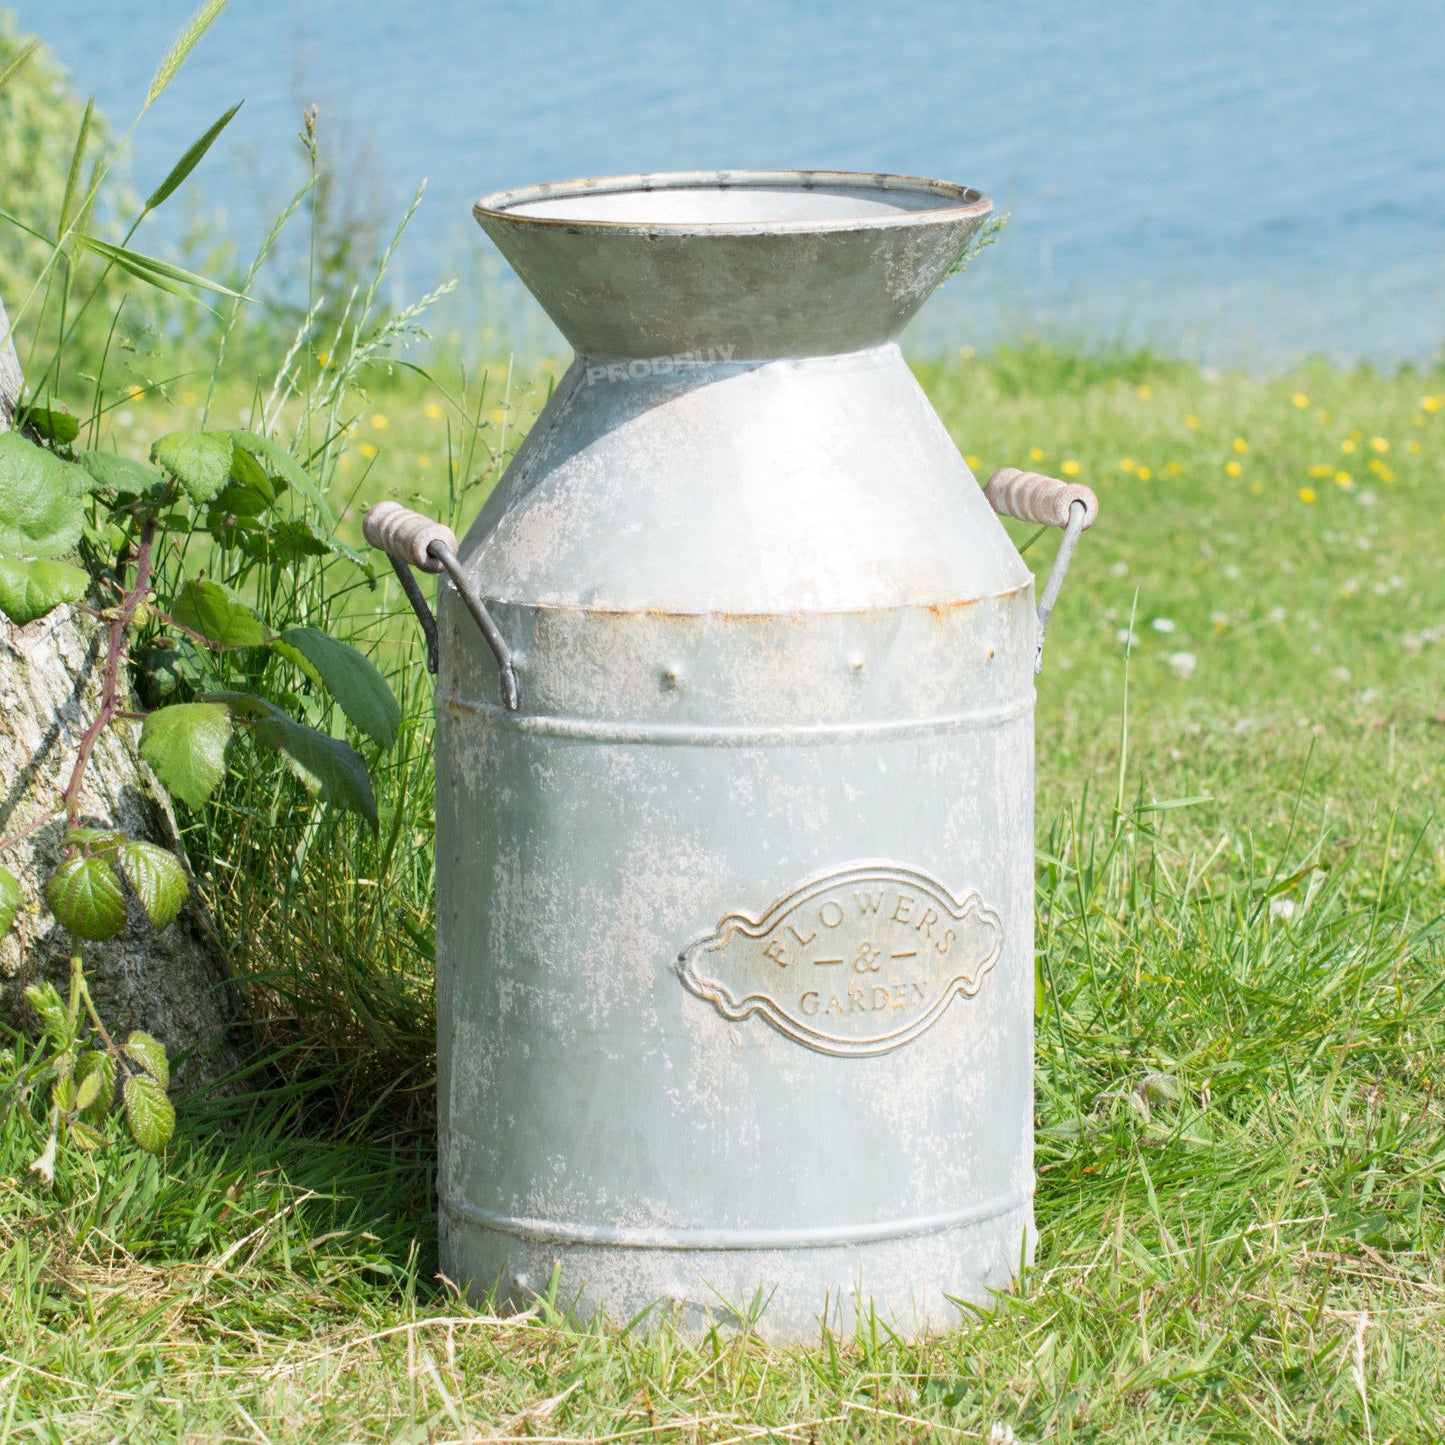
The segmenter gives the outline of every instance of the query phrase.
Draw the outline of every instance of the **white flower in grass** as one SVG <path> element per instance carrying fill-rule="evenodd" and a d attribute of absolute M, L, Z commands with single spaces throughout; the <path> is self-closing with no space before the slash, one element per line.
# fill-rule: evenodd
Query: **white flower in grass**
<path fill-rule="evenodd" d="M 1152 620 L 1151 625 L 1154 631 L 1165 634 L 1172 633 L 1176 630 L 1176 624 L 1172 619 L 1165 617 L 1157 617 Z"/>
<path fill-rule="evenodd" d="M 1197 665 L 1197 658 L 1192 652 L 1180 651 L 1169 655 L 1167 660 L 1169 665 L 1178 677 L 1187 680 L 1193 675 Z"/>
<path fill-rule="evenodd" d="M 1271 917 L 1286 920 L 1291 919 L 1296 910 L 1296 904 L 1293 899 L 1277 897 L 1271 900 L 1270 909 Z"/>

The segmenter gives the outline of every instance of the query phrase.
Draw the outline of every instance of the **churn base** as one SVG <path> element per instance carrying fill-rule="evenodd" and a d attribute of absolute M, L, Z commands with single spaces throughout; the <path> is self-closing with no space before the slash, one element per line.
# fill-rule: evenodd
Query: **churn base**
<path fill-rule="evenodd" d="M 715 1327 L 737 1329 L 752 1319 L 756 1334 L 774 1343 L 816 1339 L 822 1326 L 846 1335 L 873 1317 L 906 1340 L 958 1326 L 965 1313 L 955 1300 L 986 1308 L 995 1306 L 1033 1256 L 1036 1237 L 1031 1200 L 987 1217 L 926 1233 L 850 1245 L 770 1249 L 722 1249 L 603 1245 L 517 1237 L 441 1211 L 442 1273 L 463 1286 L 474 1304 L 493 1298 L 497 1307 L 522 1311 L 555 1287 L 554 1304 L 588 1323 L 602 1311 L 612 1323 L 652 1330 L 667 1324 L 692 1337 Z"/>

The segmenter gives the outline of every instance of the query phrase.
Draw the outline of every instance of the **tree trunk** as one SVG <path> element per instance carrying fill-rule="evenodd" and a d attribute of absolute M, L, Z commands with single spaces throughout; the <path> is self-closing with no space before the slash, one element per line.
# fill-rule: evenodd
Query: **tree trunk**
<path fill-rule="evenodd" d="M 203 1087 L 239 1064 L 240 1055 L 228 1031 L 237 1013 L 230 973 L 203 903 L 194 888 L 179 916 L 164 932 L 155 933 L 133 896 L 128 901 L 126 925 L 107 942 L 84 944 L 87 978 L 101 1016 L 112 1033 L 142 1028 L 165 1043 L 172 1059 L 184 1058 L 176 1074 L 181 1087 Z M 0 838 L 16 835 L 57 810 L 85 727 L 99 710 L 103 681 L 105 632 L 93 619 L 64 606 L 21 628 L 0 617 Z M 71 942 L 39 895 L 58 861 L 65 824 L 63 817 L 47 823 L 5 852 L 3 862 L 20 880 L 24 899 L 13 930 L 0 941 L 0 1018 L 16 1026 L 34 1025 L 22 989 L 39 978 L 51 978 L 64 995 Z M 138 724 L 118 720 L 102 733 L 85 772 L 82 819 L 165 847 L 184 859 L 167 794 L 137 752 Z M 0 300 L 0 432 L 8 428 L 21 389 L 21 374 Z"/>

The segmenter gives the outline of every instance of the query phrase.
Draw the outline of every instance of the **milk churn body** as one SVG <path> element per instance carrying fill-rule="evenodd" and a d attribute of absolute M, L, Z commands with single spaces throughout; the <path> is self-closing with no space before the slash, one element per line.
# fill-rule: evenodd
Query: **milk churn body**
<path fill-rule="evenodd" d="M 766 174 L 749 177 L 664 177 L 518 192 L 481 203 L 478 217 L 578 350 L 573 363 L 460 549 L 460 564 L 510 649 L 521 705 L 503 702 L 493 653 L 450 583 L 439 592 L 437 848 L 441 1266 L 450 1279 L 522 1304 L 543 1291 L 624 1322 L 657 1302 L 689 1324 L 762 1310 L 763 1334 L 798 1338 L 869 1308 L 906 1333 L 957 1321 L 956 1299 L 986 1301 L 1013 1276 L 1032 1244 L 1033 664 L 1038 629 L 1031 577 L 901 357 L 895 335 L 956 259 L 989 207 L 977 194 L 924 181 Z"/>

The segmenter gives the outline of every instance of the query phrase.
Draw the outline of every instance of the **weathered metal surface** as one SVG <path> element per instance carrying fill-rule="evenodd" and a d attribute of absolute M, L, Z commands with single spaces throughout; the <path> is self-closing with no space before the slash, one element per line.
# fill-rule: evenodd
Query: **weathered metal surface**
<path fill-rule="evenodd" d="M 966 247 L 989 202 L 962 188 L 890 177 L 735 173 L 580 183 L 490 197 L 477 216 L 580 353 L 459 550 L 460 563 L 511 649 L 522 707 L 499 706 L 497 662 L 451 585 L 441 587 L 438 701 L 438 978 L 442 1268 L 456 1282 L 524 1304 L 558 1275 L 561 1299 L 626 1320 L 657 1302 L 690 1325 L 746 1312 L 762 1291 L 764 1334 L 798 1338 L 869 1307 L 906 1333 L 957 1320 L 956 1300 L 989 1301 L 1032 1249 L 1033 581 L 901 357 L 893 338 Z"/>

